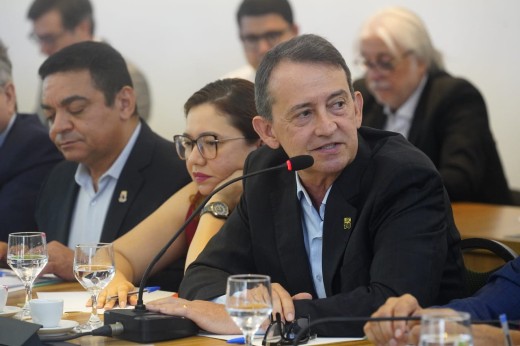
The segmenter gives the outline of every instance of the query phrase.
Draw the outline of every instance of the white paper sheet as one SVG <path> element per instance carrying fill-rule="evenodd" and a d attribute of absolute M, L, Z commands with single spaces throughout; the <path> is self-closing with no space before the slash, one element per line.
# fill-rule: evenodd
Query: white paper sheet
<path fill-rule="evenodd" d="M 86 302 L 90 299 L 90 294 L 86 291 L 82 291 L 78 292 L 38 292 L 37 294 L 39 298 L 56 299 L 64 299 L 64 312 L 90 312 L 93 310 L 89 307 L 85 307 Z M 144 293 L 143 299 L 145 303 L 158 299 L 167 297 L 172 296 L 175 292 L 163 291 L 159 290 L 151 293 Z M 104 309 L 98 309 L 98 314 L 104 314 Z M 133 306 L 128 306 L 124 309 L 133 309 Z"/>
<path fill-rule="evenodd" d="M 323 345 L 342 342 L 357 341 L 365 339 L 363 338 L 346 338 L 324 337 L 318 337 L 317 339 L 311 340 L 304 345 Z M 198 336 L 214 338 L 224 340 L 228 340 L 242 337 L 242 335 L 219 335 L 206 332 L 202 332 L 198 334 Z M 254 346 L 262 346 L 263 335 L 256 335 L 253 342 Z"/>

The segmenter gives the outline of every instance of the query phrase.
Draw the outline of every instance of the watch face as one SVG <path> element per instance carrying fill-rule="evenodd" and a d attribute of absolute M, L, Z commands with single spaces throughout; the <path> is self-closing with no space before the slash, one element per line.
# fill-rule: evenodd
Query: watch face
<path fill-rule="evenodd" d="M 228 209 L 226 205 L 222 203 L 218 202 L 217 202 L 213 204 L 213 210 L 216 214 L 221 215 L 227 215 L 228 211 Z"/>

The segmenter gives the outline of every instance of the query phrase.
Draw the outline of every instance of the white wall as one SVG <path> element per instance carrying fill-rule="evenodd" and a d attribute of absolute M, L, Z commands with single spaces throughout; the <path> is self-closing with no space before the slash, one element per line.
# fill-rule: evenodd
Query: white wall
<path fill-rule="evenodd" d="M 363 20 L 379 8 L 392 5 L 401 5 L 417 12 L 424 20 L 438 49 L 443 52 L 448 72 L 471 80 L 483 94 L 487 102 L 491 123 L 510 185 L 520 189 L 520 160 L 517 151 L 520 146 L 520 113 L 518 109 L 520 85 L 519 41 L 520 27 L 520 0 L 441 0 L 433 1 L 399 0 L 394 1 L 376 0 L 355 1 L 341 0 L 291 0 L 302 33 L 315 33 L 325 36 L 341 51 L 350 67 L 354 59 L 352 49 L 356 35 Z M 246 63 L 242 53 L 235 22 L 235 13 L 240 0 L 93 0 L 97 26 L 97 35 L 108 41 L 126 57 L 142 69 L 148 77 L 152 92 L 152 117 L 149 123 L 156 132 L 167 138 L 183 131 L 184 123 L 182 107 L 186 99 L 205 84 Z M 44 59 L 36 45 L 27 39 L 32 27 L 25 16 L 32 0 L 0 0 L 0 37 L 10 48 L 10 56 L 14 63 L 14 76 L 17 89 L 19 111 L 30 112 L 34 109 L 37 98 L 37 69 Z M 353 69 L 354 77 L 361 73 Z"/>

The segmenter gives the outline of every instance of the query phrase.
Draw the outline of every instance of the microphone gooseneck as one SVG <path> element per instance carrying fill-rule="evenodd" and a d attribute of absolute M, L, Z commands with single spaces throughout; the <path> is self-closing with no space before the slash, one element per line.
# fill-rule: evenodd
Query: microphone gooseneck
<path fill-rule="evenodd" d="M 287 162 L 277 166 L 250 173 L 231 180 L 213 191 L 212 191 L 194 211 L 170 240 L 159 252 L 149 265 L 143 275 L 140 285 L 137 304 L 134 310 L 147 311 L 143 301 L 143 290 L 146 285 L 146 282 L 151 271 L 154 266 L 164 254 L 171 245 L 184 230 L 187 226 L 200 212 L 203 207 L 204 207 L 211 197 L 229 185 L 236 182 L 259 174 L 284 168 L 294 171 L 302 170 L 311 167 L 315 160 L 309 155 L 300 155 L 287 160 Z"/>

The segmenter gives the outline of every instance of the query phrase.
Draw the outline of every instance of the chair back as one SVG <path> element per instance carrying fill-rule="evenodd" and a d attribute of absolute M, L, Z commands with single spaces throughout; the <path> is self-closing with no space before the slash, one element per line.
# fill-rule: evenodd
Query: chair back
<path fill-rule="evenodd" d="M 481 249 L 490 251 L 506 262 L 508 262 L 518 257 L 515 251 L 500 242 L 488 239 L 480 238 L 469 238 L 461 240 L 461 250 L 463 254 L 475 250 L 479 250 Z M 479 272 L 466 268 L 466 275 L 464 284 L 467 297 L 472 296 L 486 284 L 491 275 L 502 267 L 502 265 L 492 270 L 485 272 Z"/>

